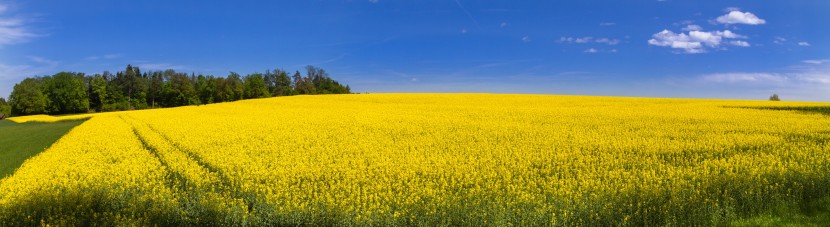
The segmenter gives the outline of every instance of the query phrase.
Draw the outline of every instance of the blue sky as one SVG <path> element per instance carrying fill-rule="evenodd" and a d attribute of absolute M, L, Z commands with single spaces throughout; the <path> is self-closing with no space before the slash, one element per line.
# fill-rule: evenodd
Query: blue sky
<path fill-rule="evenodd" d="M 679 0 L 605 1 L 477 1 L 465 0 L 417 1 L 365 0 L 343 1 L 86 1 L 0 0 L 0 97 L 8 97 L 14 84 L 26 77 L 68 71 L 91 73 L 122 70 L 128 64 L 138 65 L 144 70 L 174 69 L 181 71 L 223 76 L 232 71 L 244 74 L 278 68 L 293 71 L 310 64 L 324 68 L 337 80 L 347 83 L 357 92 L 469 92 L 536 93 L 662 97 L 694 97 L 736 99 L 765 99 L 776 92 L 785 100 L 830 101 L 830 28 L 830 1 L 683 1 Z"/>

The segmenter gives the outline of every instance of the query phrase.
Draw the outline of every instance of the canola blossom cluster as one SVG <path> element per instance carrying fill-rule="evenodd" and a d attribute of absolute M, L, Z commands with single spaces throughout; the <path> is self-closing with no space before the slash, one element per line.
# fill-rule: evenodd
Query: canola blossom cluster
<path fill-rule="evenodd" d="M 294 96 L 175 108 L 94 114 L 42 153 L 26 161 L 13 175 L 0 180 L 0 224 L 43 224 L 76 225 L 98 224 L 259 226 L 264 225 L 417 225 L 436 226 L 543 225 L 547 226 L 602 225 L 720 225 L 741 217 L 766 213 L 781 206 L 797 206 L 816 199 L 825 199 L 830 191 L 830 115 L 808 110 L 826 108 L 824 103 L 779 102 L 530 95 L 460 94 L 364 94 L 352 95 Z M 19 121 L 48 121 L 54 117 L 42 116 Z"/>

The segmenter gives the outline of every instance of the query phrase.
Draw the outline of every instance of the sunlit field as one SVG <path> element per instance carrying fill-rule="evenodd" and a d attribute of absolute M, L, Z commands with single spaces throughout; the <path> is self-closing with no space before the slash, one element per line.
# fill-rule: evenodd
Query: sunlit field
<path fill-rule="evenodd" d="M 811 201 L 825 201 L 830 191 L 830 103 L 819 103 L 531 95 L 456 94 L 364 94 L 279 97 L 209 105 L 60 117 L 42 116 L 11 118 L 17 122 L 91 118 L 67 133 L 47 150 L 29 159 L 11 175 L 0 180 L 0 225 L 19 224 L 88 225 L 92 224 L 183 225 L 460 225 L 554 225 L 563 226 L 586 225 L 682 226 L 728 224 L 738 219 L 808 206 Z"/>

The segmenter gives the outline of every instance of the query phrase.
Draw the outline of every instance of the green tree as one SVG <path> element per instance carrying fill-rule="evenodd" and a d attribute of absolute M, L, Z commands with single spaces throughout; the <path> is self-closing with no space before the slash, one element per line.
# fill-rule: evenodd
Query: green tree
<path fill-rule="evenodd" d="M 156 108 L 157 104 L 163 96 L 164 81 L 164 77 L 162 72 L 156 71 L 151 73 L 148 84 L 147 91 L 147 104 L 152 108 Z"/>
<path fill-rule="evenodd" d="M 89 92 L 90 108 L 94 109 L 97 111 L 103 111 L 105 103 L 107 103 L 108 96 L 107 89 L 108 82 L 102 75 L 96 74 L 90 78 L 89 87 Z"/>
<path fill-rule="evenodd" d="M 43 92 L 42 78 L 27 78 L 14 86 L 9 101 L 11 108 L 11 115 L 21 115 L 42 114 L 46 113 L 48 104 L 48 98 Z"/>
<path fill-rule="evenodd" d="M 294 92 L 292 86 L 292 82 L 286 71 L 282 70 L 276 70 L 271 73 L 266 73 L 267 77 L 266 83 L 269 87 L 269 91 L 272 96 L 284 96 L 293 95 Z"/>
<path fill-rule="evenodd" d="M 231 96 L 227 94 L 231 92 L 230 90 L 226 84 L 226 79 L 222 77 L 217 77 L 213 82 L 213 91 L 214 89 L 213 98 L 214 102 L 218 102 L 216 103 L 228 101 L 227 97 Z"/>
<path fill-rule="evenodd" d="M 45 93 L 50 101 L 50 104 L 47 110 L 51 113 L 77 113 L 88 112 L 90 105 L 83 73 L 60 72 L 45 80 L 44 79 L 45 89 Z"/>
<path fill-rule="evenodd" d="M 225 101 L 234 101 L 243 99 L 244 95 L 244 87 L 243 82 L 240 75 L 234 72 L 230 72 L 226 79 L 226 83 L 227 89 L 226 95 L 228 95 Z"/>
<path fill-rule="evenodd" d="M 247 75 L 244 79 L 244 84 L 245 88 L 244 93 L 244 98 L 248 99 L 270 97 L 269 92 L 262 74 L 256 73 Z"/>
<path fill-rule="evenodd" d="M 7 102 L 5 98 L 0 97 L 0 114 L 2 114 L 8 117 L 9 116 L 11 116 L 11 107 L 9 103 Z"/>
<path fill-rule="evenodd" d="M 214 103 L 215 84 L 214 80 L 216 79 L 212 76 L 208 76 L 198 75 L 196 83 L 196 88 L 201 104 L 207 104 Z"/>
<path fill-rule="evenodd" d="M 776 94 L 772 94 L 774 95 L 770 96 L 769 100 L 772 101 L 780 101 L 780 99 L 778 95 Z"/>
<path fill-rule="evenodd" d="M 166 84 L 165 88 L 166 106 L 183 106 L 188 105 L 199 104 L 198 96 L 194 87 L 194 84 L 191 80 L 186 74 L 182 73 L 175 73 L 170 76 L 170 78 Z"/>

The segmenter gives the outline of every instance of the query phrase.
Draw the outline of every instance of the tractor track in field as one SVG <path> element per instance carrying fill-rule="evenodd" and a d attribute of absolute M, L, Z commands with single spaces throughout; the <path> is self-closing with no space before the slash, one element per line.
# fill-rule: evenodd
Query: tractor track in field
<path fill-rule="evenodd" d="M 244 201 L 249 213 L 253 211 L 254 203 L 257 201 L 252 196 L 239 191 L 231 179 L 219 168 L 209 164 L 196 154 L 183 148 L 168 137 L 149 125 L 131 116 L 127 116 L 128 120 L 122 114 L 121 118 L 132 127 L 133 132 L 145 148 L 159 160 L 165 168 L 167 168 L 170 172 L 167 180 L 170 187 L 176 187 L 182 190 L 186 193 L 197 193 L 192 191 L 192 186 L 196 185 L 193 179 L 189 179 L 186 174 L 179 171 L 172 167 L 170 161 L 165 155 L 161 154 L 158 147 L 148 141 L 148 136 L 143 133 L 151 133 L 160 138 L 172 147 L 174 151 L 184 155 L 188 161 L 194 163 L 209 173 L 217 177 L 218 181 L 212 182 L 209 188 L 202 188 L 197 190 L 213 191 L 214 190 L 218 193 L 228 197 L 228 199 Z M 140 124 L 150 130 L 141 133 L 135 124 Z"/>

